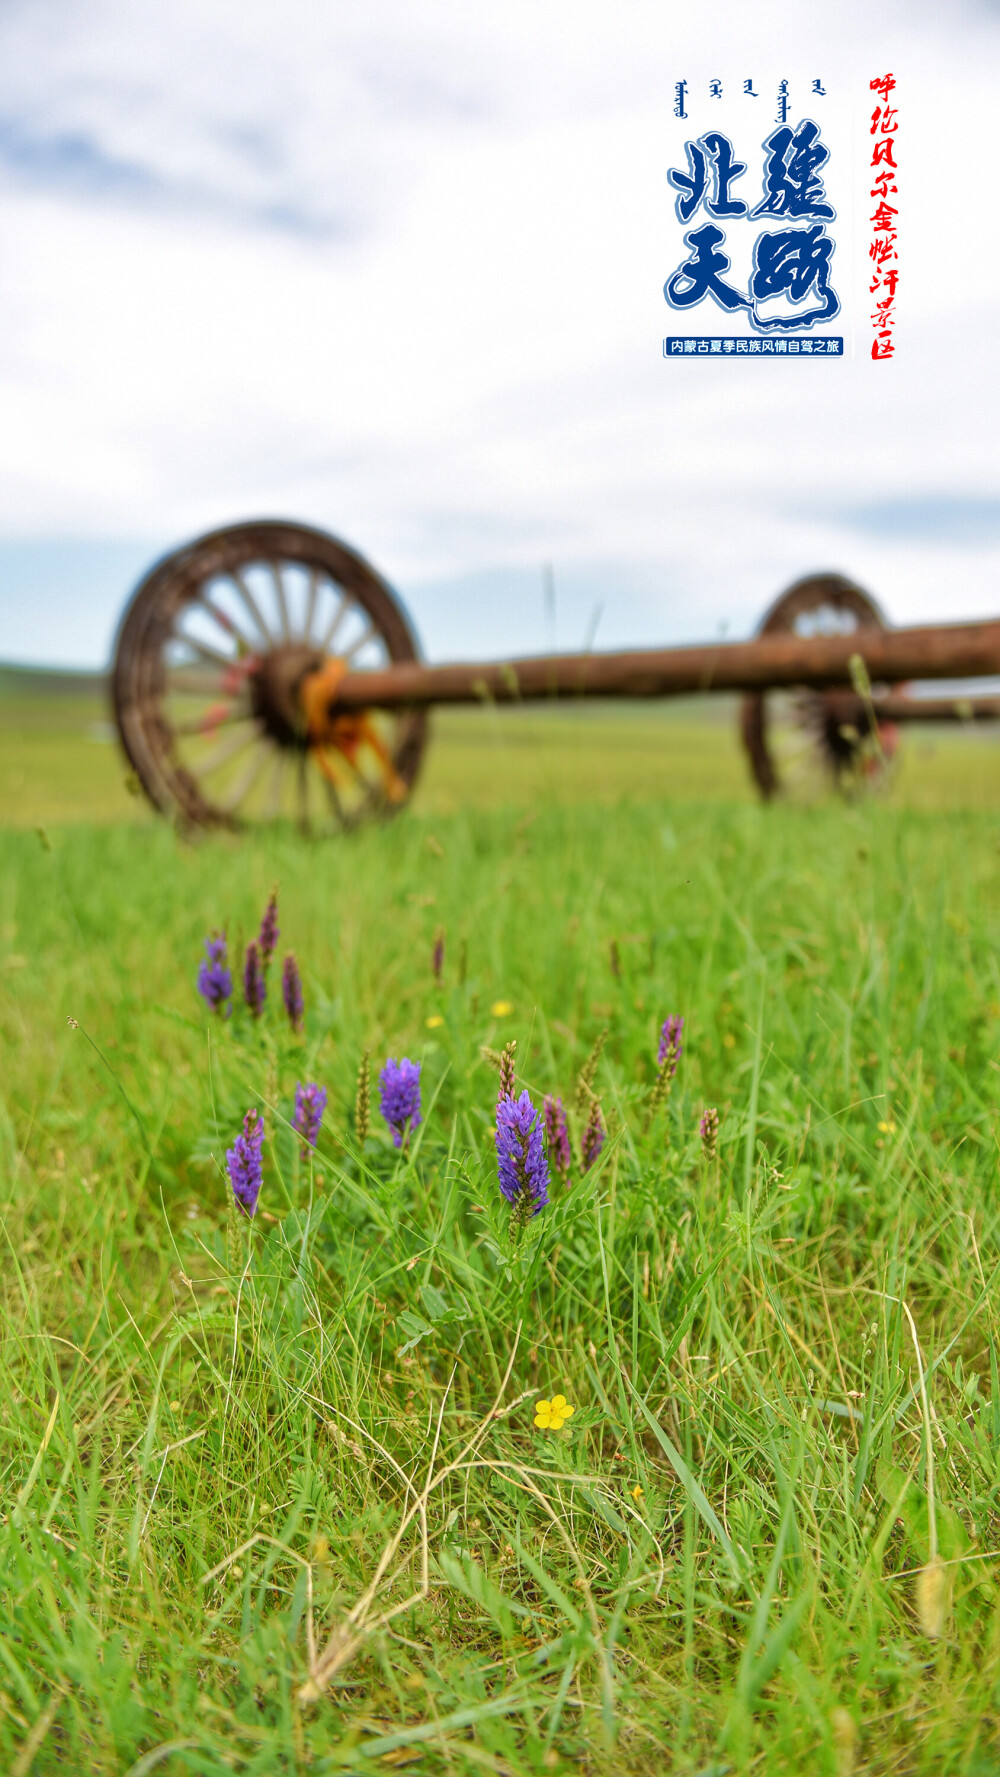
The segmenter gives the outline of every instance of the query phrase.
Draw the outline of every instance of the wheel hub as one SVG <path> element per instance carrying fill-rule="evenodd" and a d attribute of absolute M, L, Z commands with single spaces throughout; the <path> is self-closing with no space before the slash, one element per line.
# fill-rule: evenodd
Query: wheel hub
<path fill-rule="evenodd" d="M 283 748 L 305 751 L 310 743 L 307 723 L 300 696 L 300 688 L 306 674 L 319 671 L 324 663 L 324 656 L 313 649 L 299 644 L 276 648 L 260 657 L 259 665 L 248 681 L 252 711 L 269 737 Z"/>

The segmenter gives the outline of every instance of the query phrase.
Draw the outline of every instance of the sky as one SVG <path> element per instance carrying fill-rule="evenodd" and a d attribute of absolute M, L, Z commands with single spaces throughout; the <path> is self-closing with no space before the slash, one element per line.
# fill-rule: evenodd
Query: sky
<path fill-rule="evenodd" d="M 315 0 L 0 0 L 0 660 L 103 666 L 129 592 L 151 561 L 203 531 L 247 517 L 291 516 L 335 532 L 367 556 L 401 593 L 428 658 L 495 657 L 558 647 L 655 645 L 750 634 L 771 598 L 805 572 L 834 568 L 869 588 L 895 623 L 996 615 L 1000 601 L 1000 486 L 994 409 L 1000 385 L 1000 249 L 983 222 L 995 168 L 991 138 L 1000 9 L 981 0 L 746 5 L 642 0 L 505 0 L 503 7 Z M 830 188 L 856 233 L 835 261 L 846 338 L 858 351 L 839 362 L 667 362 L 661 346 L 668 332 L 708 330 L 710 320 L 679 324 L 662 297 L 681 241 L 666 170 L 677 165 L 685 127 L 673 117 L 674 81 L 788 76 L 796 93 L 821 74 L 829 96 Z M 865 229 L 868 80 L 891 67 L 899 84 L 900 274 L 895 358 L 870 362 Z M 556 589 L 554 628 L 542 593 L 548 566 Z"/>

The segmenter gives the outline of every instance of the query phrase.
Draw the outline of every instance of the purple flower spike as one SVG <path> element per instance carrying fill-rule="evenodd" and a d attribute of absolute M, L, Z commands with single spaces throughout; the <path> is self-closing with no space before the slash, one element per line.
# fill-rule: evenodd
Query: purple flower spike
<path fill-rule="evenodd" d="M 520 1211 L 525 1220 L 539 1212 L 548 1202 L 549 1168 L 544 1154 L 542 1126 L 526 1089 L 516 1099 L 509 1096 L 500 1099 L 497 1107 L 495 1140 L 498 1162 L 498 1182 L 503 1196 Z"/>
<path fill-rule="evenodd" d="M 237 1205 L 249 1218 L 254 1216 L 262 1184 L 262 1161 L 261 1150 L 264 1139 L 264 1125 L 255 1108 L 246 1113 L 242 1132 L 236 1139 L 234 1146 L 225 1153 L 230 1181 Z"/>
<path fill-rule="evenodd" d="M 255 1019 L 261 1016 L 266 996 L 266 984 L 260 948 L 257 940 L 251 940 L 247 947 L 244 966 L 244 997 L 246 1004 Z"/>
<path fill-rule="evenodd" d="M 719 1128 L 719 1114 L 716 1107 L 707 1107 L 704 1112 L 699 1125 L 699 1130 L 705 1158 L 710 1161 L 716 1159 Z"/>
<path fill-rule="evenodd" d="M 289 953 L 284 960 L 282 980 L 282 991 L 285 1008 L 293 1029 L 297 1033 L 301 1032 L 304 1009 L 304 1004 L 300 974 L 294 954 Z"/>
<path fill-rule="evenodd" d="M 232 994 L 232 978 L 227 962 L 227 942 L 224 934 L 215 934 L 205 939 L 206 960 L 200 963 L 197 981 L 198 990 L 212 1011 L 219 1011 Z"/>
<path fill-rule="evenodd" d="M 568 1179 L 571 1166 L 571 1151 L 566 1116 L 561 1098 L 546 1095 L 543 1105 L 543 1119 L 546 1151 L 553 1168 L 564 1180 Z"/>
<path fill-rule="evenodd" d="M 585 1173 L 596 1163 L 602 1151 L 605 1139 L 605 1133 L 599 1104 L 595 1099 L 591 1106 L 590 1114 L 581 1141 L 581 1151 L 582 1168 Z"/>
<path fill-rule="evenodd" d="M 660 1066 L 667 1064 L 667 1078 L 673 1077 L 682 1052 L 682 1037 L 684 1022 L 683 1016 L 669 1016 L 662 1025 L 657 1061 Z"/>
<path fill-rule="evenodd" d="M 432 954 L 432 968 L 435 979 L 439 981 L 441 977 L 444 962 L 445 944 L 443 929 L 439 929 L 435 938 Z"/>
<path fill-rule="evenodd" d="M 310 1148 L 315 1149 L 328 1095 L 326 1089 L 314 1083 L 304 1084 L 300 1082 L 296 1086 L 293 1126 L 303 1139 L 300 1154 L 302 1159 L 306 1159 Z"/>
<path fill-rule="evenodd" d="M 275 888 L 272 892 L 263 917 L 258 941 L 264 970 L 268 967 L 277 945 L 279 930 L 277 919 L 277 889 Z"/>
<path fill-rule="evenodd" d="M 389 1058 L 379 1076 L 381 1089 L 380 1110 L 392 1132 L 394 1145 L 400 1148 L 409 1132 L 408 1128 L 414 1128 L 421 1122 L 420 1065 L 405 1057 L 399 1061 Z"/>

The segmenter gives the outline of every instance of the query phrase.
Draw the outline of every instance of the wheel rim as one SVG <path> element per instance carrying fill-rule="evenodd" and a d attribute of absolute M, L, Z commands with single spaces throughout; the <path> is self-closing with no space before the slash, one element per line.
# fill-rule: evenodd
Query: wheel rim
<path fill-rule="evenodd" d="M 233 526 L 199 539 L 156 564 L 137 589 L 123 618 L 116 648 L 113 689 L 116 720 L 126 753 L 152 802 L 190 825 L 241 827 L 285 821 L 313 834 L 346 829 L 392 813 L 406 800 L 416 778 L 427 730 L 423 712 L 365 713 L 353 722 L 349 746 L 309 728 L 301 691 L 311 676 L 332 669 L 360 672 L 419 657 L 414 635 L 394 593 L 361 556 L 336 539 L 314 529 L 275 521 Z"/>
<path fill-rule="evenodd" d="M 824 692 L 803 690 L 787 692 L 747 693 L 742 700 L 740 722 L 742 739 L 756 784 L 765 800 L 780 794 L 811 801 L 830 785 L 831 780 L 841 789 L 856 778 L 859 755 L 859 742 L 843 731 Z M 849 634 L 869 628 L 885 629 L 886 619 L 875 601 L 862 589 L 840 575 L 825 574 L 806 577 L 785 591 L 766 612 L 756 633 L 760 636 L 788 633 L 807 635 Z"/>

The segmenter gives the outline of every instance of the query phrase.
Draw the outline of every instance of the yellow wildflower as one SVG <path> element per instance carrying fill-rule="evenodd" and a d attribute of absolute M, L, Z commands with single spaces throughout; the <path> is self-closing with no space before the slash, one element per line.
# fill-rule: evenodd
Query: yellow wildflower
<path fill-rule="evenodd" d="M 445 1023 L 443 1015 L 436 1013 L 428 1016 L 425 1021 L 425 1025 L 427 1029 L 435 1029 L 440 1027 Z"/>
<path fill-rule="evenodd" d="M 896 1133 L 896 1125 L 894 1121 L 880 1121 L 877 1127 L 882 1134 Z"/>
<path fill-rule="evenodd" d="M 536 1403 L 534 1423 L 537 1428 L 558 1431 L 575 1412 L 575 1408 L 568 1403 L 564 1395 L 558 1394 L 550 1400 L 542 1399 Z"/>
<path fill-rule="evenodd" d="M 643 1496 L 644 1490 L 640 1484 L 636 1484 L 636 1486 L 631 1489 L 631 1497 L 638 1502 Z"/>
<path fill-rule="evenodd" d="M 494 1002 L 491 1006 L 491 1012 L 494 1017 L 508 1017 L 513 1011 L 513 1005 L 510 1001 L 501 999 Z"/>

